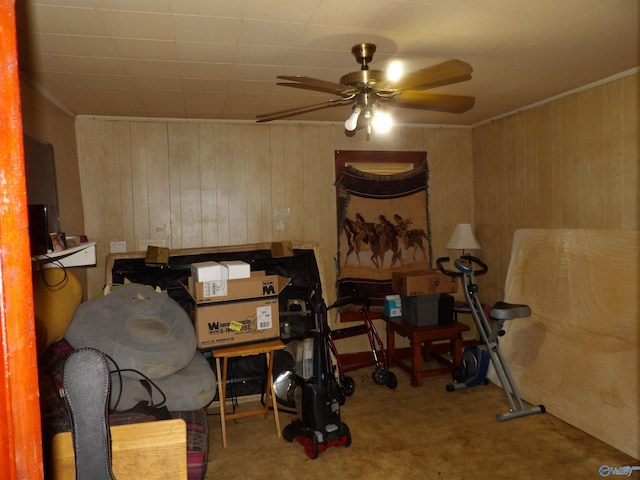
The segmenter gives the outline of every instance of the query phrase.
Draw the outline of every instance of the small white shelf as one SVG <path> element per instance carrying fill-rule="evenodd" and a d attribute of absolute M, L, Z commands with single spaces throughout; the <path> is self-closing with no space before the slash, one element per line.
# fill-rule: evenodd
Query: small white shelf
<path fill-rule="evenodd" d="M 95 242 L 81 244 L 75 247 L 69 248 L 62 251 L 54 252 L 49 253 L 32 257 L 32 261 L 37 262 L 42 268 L 65 267 L 70 267 L 91 266 L 96 264 L 96 246 Z"/>

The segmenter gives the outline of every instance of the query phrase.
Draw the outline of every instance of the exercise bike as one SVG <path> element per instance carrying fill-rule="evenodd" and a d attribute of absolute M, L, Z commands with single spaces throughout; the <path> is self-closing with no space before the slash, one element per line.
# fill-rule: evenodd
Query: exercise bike
<path fill-rule="evenodd" d="M 528 317 L 532 314 L 529 305 L 498 302 L 494 304 L 489 313 L 490 322 L 477 295 L 478 287 L 475 281 L 475 275 L 485 274 L 488 270 L 487 265 L 477 258 L 470 255 L 464 255 L 453 262 L 458 272 L 446 269 L 443 264 L 450 261 L 449 257 L 438 258 L 436 262 L 440 271 L 447 275 L 460 278 L 465 299 L 480 335 L 481 341 L 479 345 L 465 348 L 460 365 L 453 368 L 452 375 L 454 383 L 447 385 L 446 389 L 451 392 L 488 383 L 487 374 L 489 365 L 492 364 L 509 403 L 510 411 L 496 415 L 497 422 L 545 412 L 544 404 L 526 408 L 499 347 L 498 337 L 505 335 L 503 328 L 505 321 Z"/>

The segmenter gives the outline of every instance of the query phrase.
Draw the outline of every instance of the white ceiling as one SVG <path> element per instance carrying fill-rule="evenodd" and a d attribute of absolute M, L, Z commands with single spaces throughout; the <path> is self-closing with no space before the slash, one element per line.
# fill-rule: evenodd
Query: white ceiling
<path fill-rule="evenodd" d="M 20 66 L 23 77 L 75 114 L 109 116 L 254 120 L 256 115 L 336 98 L 331 95 L 276 85 L 276 75 L 305 75 L 337 83 L 342 75 L 360 68 L 350 52 L 353 45 L 367 41 L 378 45 L 371 67 L 382 70 L 390 59 L 404 59 L 411 71 L 453 58 L 469 62 L 474 70 L 472 80 L 429 91 L 476 96 L 476 105 L 463 115 L 396 108 L 392 113 L 400 123 L 472 125 L 633 69 L 640 65 L 640 1 L 634 0 L 16 0 Z M 291 120 L 344 121 L 351 107 L 334 107 L 299 116 Z"/>

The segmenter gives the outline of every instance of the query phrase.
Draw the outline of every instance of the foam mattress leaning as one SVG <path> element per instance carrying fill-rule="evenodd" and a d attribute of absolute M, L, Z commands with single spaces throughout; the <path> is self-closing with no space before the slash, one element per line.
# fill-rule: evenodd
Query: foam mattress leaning
<path fill-rule="evenodd" d="M 636 458 L 640 458 L 640 290 L 640 231 L 569 229 L 523 229 L 515 232 L 511 258 L 505 286 L 505 302 L 530 304 L 532 317 L 505 322 L 506 335 L 501 339 L 501 348 L 524 400 L 533 404 L 544 404 L 548 412 L 622 451 Z"/>

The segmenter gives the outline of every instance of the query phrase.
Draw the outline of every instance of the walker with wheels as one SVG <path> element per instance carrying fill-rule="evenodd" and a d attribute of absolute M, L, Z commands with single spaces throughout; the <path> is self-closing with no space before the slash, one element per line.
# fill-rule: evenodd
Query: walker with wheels
<path fill-rule="evenodd" d="M 352 378 L 345 375 L 343 369 L 342 362 L 334 341 L 351 337 L 366 334 L 368 339 L 375 367 L 372 373 L 372 380 L 378 385 L 385 385 L 391 389 L 395 389 L 398 383 L 397 378 L 393 372 L 389 370 L 389 360 L 387 352 L 381 339 L 378 334 L 369 312 L 370 302 L 369 298 L 353 297 L 347 297 L 336 301 L 327 309 L 336 309 L 349 304 L 361 304 L 359 308 L 362 324 L 335 330 L 328 329 L 330 349 L 337 363 L 339 380 L 344 392 L 345 396 L 351 396 L 355 390 L 355 383 Z"/>
<path fill-rule="evenodd" d="M 489 320 L 477 295 L 478 287 L 475 281 L 475 275 L 482 275 L 488 271 L 487 265 L 477 258 L 470 255 L 464 255 L 453 262 L 458 272 L 446 269 L 444 264 L 450 261 L 449 257 L 438 258 L 436 263 L 440 271 L 447 275 L 460 278 L 465 299 L 480 335 L 481 344 L 465 348 L 460 365 L 454 368 L 452 375 L 454 383 L 447 385 L 447 391 L 451 392 L 488 383 L 487 376 L 489 365 L 492 364 L 509 403 L 510 408 L 509 412 L 498 414 L 495 419 L 502 421 L 545 412 L 545 407 L 541 405 L 526 407 L 519 394 L 514 380 L 499 347 L 498 338 L 504 335 L 503 325 L 505 321 L 531 316 L 531 310 L 528 305 L 499 302 L 495 303 L 489 313 Z"/>
<path fill-rule="evenodd" d="M 345 374 L 341 358 L 334 341 L 354 336 L 366 334 L 370 345 L 375 367 L 372 373 L 372 380 L 378 385 L 385 385 L 391 389 L 396 389 L 398 382 L 396 375 L 389 370 L 389 358 L 369 312 L 370 300 L 365 298 L 355 296 L 340 299 L 328 307 L 322 301 L 323 313 L 322 332 L 326 338 L 327 354 L 331 367 L 331 371 L 337 382 L 339 404 L 343 406 L 347 398 L 355 393 L 356 384 L 353 378 Z M 273 371 L 274 388 L 276 393 L 276 400 L 285 407 L 296 408 L 296 402 L 294 397 L 297 385 L 312 377 L 312 369 L 303 367 L 305 352 L 308 358 L 313 358 L 314 333 L 317 329 L 310 332 L 304 340 L 290 342 L 280 354 L 276 356 Z M 359 310 L 362 320 L 362 324 L 341 329 L 333 330 L 329 327 L 326 316 L 329 309 L 337 309 L 348 304 L 360 304 Z M 312 298 L 315 292 L 310 295 L 309 302 L 312 305 Z"/>

